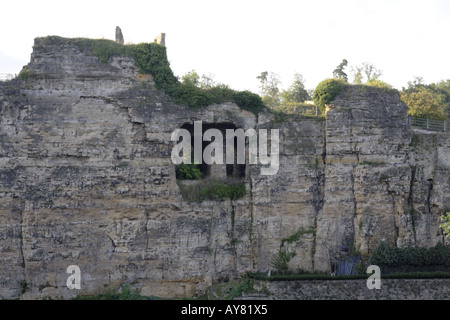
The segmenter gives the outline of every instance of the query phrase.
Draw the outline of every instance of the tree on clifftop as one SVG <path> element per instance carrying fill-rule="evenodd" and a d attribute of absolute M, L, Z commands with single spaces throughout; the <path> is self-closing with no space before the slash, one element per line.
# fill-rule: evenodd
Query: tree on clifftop
<path fill-rule="evenodd" d="M 281 100 L 279 86 L 281 82 L 278 74 L 272 72 L 264 71 L 260 75 L 256 77 L 260 82 L 259 89 L 260 87 L 260 95 L 264 104 L 271 107 L 279 105 Z"/>
<path fill-rule="evenodd" d="M 364 83 L 363 79 L 365 79 L 365 83 L 375 82 L 375 80 L 379 80 L 379 78 L 382 74 L 381 70 L 377 68 L 372 64 L 367 62 L 363 62 L 361 66 L 356 66 L 351 69 L 353 69 L 354 79 L 353 83 L 358 84 L 362 84 Z"/>
<path fill-rule="evenodd" d="M 302 75 L 298 73 L 295 73 L 293 82 L 287 90 L 282 90 L 281 95 L 281 100 L 282 100 L 281 104 L 284 105 L 292 103 L 302 103 L 306 101 L 311 99 L 310 95 L 306 89 L 305 90 L 304 79 Z"/>
<path fill-rule="evenodd" d="M 402 92 L 400 93 L 401 99 L 409 108 L 409 114 L 414 117 L 446 120 L 450 114 L 450 80 L 444 81 L 434 84 L 426 85 L 421 77 L 417 77 L 412 81 L 408 82 L 408 87 L 402 89 Z"/>
<path fill-rule="evenodd" d="M 343 59 L 342 61 L 336 68 L 333 72 L 333 74 L 334 78 L 341 79 L 342 79 L 347 82 L 348 81 L 348 77 L 346 73 L 344 72 L 344 68 L 347 66 L 348 62 L 346 59 Z"/>

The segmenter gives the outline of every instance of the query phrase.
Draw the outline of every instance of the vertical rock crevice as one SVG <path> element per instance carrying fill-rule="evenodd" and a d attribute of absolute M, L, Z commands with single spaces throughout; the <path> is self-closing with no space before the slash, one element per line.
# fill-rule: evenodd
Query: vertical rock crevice
<path fill-rule="evenodd" d="M 416 234 L 416 213 L 413 202 L 414 187 L 414 183 L 416 175 L 416 170 L 418 169 L 414 166 L 410 166 L 410 174 L 409 189 L 407 201 L 408 210 L 409 218 L 411 222 L 411 226 L 413 234 L 414 245 L 415 245 L 417 241 Z"/>
<path fill-rule="evenodd" d="M 20 215 L 19 222 L 20 229 L 19 240 L 19 257 L 20 265 L 22 269 L 22 275 L 21 279 L 16 280 L 20 282 L 18 286 L 20 289 L 19 295 L 23 294 L 23 289 L 27 282 L 27 268 L 26 259 L 24 251 L 24 243 L 25 227 L 24 218 L 25 202 L 23 199 L 19 199 L 19 203 L 17 207 L 13 208 L 13 213 Z"/>

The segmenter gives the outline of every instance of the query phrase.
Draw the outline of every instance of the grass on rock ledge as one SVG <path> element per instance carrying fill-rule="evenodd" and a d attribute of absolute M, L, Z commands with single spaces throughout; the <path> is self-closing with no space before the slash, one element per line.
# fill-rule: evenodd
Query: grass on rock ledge
<path fill-rule="evenodd" d="M 245 182 L 238 179 L 229 178 L 219 179 L 208 178 L 201 180 L 176 180 L 184 199 L 189 202 L 195 202 L 200 203 L 206 200 L 219 201 L 223 201 L 228 199 L 232 200 L 236 200 L 245 196 L 246 194 Z"/>

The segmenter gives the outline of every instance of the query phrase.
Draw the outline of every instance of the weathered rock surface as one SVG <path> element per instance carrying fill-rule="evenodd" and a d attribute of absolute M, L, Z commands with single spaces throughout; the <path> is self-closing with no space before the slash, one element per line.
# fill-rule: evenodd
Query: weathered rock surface
<path fill-rule="evenodd" d="M 383 240 L 395 245 L 430 246 L 445 240 L 439 227 L 439 216 L 450 203 L 450 139 L 448 134 L 415 131 L 409 127 L 406 109 L 397 94 L 358 86 L 346 88 L 330 106 L 326 119 L 289 120 L 278 124 L 268 112 L 257 117 L 232 103 L 213 105 L 198 111 L 173 103 L 169 97 L 155 88 L 151 77 L 139 75 L 131 57 L 115 57 L 104 65 L 75 46 L 37 38 L 29 67 L 34 79 L 0 83 L 0 292 L 0 298 L 38 299 L 46 297 L 67 298 L 80 294 L 98 293 L 106 287 L 126 283 L 141 290 L 142 294 L 166 297 L 184 297 L 199 293 L 220 277 L 236 278 L 245 269 L 268 271 L 272 257 L 282 245 L 298 254 L 290 261 L 290 267 L 311 270 L 330 270 L 330 261 L 355 248 L 365 256 Z M 170 156 L 174 143 L 170 139 L 173 130 L 197 120 L 207 123 L 231 123 L 240 128 L 280 129 L 280 168 L 275 176 L 261 176 L 259 165 L 247 165 L 245 175 L 247 195 L 239 200 L 189 203 L 181 197 Z M 69 290 L 66 285 L 68 265 L 78 265 L 81 270 L 81 290 Z"/>

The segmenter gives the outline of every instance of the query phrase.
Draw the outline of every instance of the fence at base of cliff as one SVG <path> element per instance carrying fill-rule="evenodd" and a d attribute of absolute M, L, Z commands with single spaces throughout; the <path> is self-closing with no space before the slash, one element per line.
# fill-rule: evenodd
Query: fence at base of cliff
<path fill-rule="evenodd" d="M 437 120 L 433 119 L 423 118 L 410 117 L 411 128 L 412 127 L 435 131 L 441 131 L 448 132 L 449 130 L 449 122 L 445 120 Z"/>

